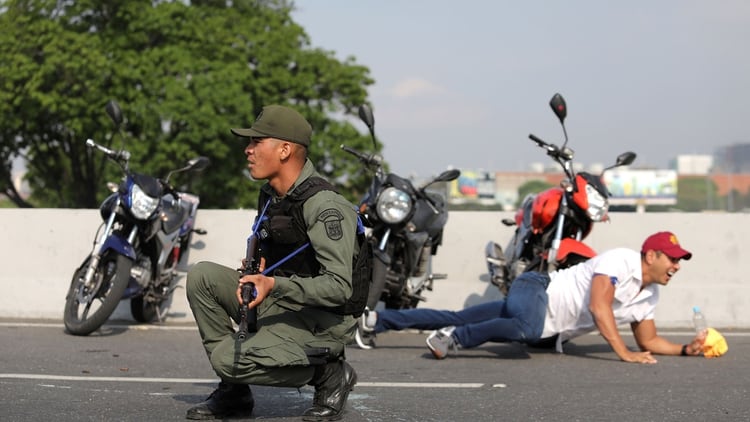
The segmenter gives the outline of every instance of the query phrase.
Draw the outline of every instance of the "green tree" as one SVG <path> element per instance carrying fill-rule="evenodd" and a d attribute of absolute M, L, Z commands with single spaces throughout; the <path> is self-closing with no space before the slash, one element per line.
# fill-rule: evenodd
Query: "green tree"
<path fill-rule="evenodd" d="M 717 195 L 717 187 L 715 183 L 707 177 L 701 176 L 684 176 L 678 178 L 677 187 L 678 191 L 676 208 L 682 211 L 691 211 L 689 212 L 701 211 L 712 208 L 717 209 L 720 205 L 720 199 Z"/>
<path fill-rule="evenodd" d="M 164 175 L 198 154 L 210 157 L 213 165 L 196 177 L 178 175 L 172 182 L 188 186 L 201 196 L 202 207 L 254 207 L 260 183 L 250 183 L 246 177 L 246 162 L 243 156 L 244 142 L 231 135 L 229 127 L 249 126 L 265 104 L 285 104 L 302 112 L 315 129 L 310 158 L 326 176 L 341 183 L 343 193 L 354 199 L 367 185 L 367 175 L 357 171 L 359 165 L 338 147 L 344 143 L 357 149 L 372 150 L 371 140 L 346 121 L 333 119 L 332 115 L 356 115 L 356 106 L 366 101 L 367 87 L 373 83 L 368 69 L 356 63 L 353 57 L 339 62 L 332 52 L 312 47 L 308 35 L 289 17 L 294 3 L 285 0 L 181 1 L 110 0 L 58 1 L 0 0 L 0 131 L 0 186 L 17 205 L 26 205 L 10 188 L 10 168 L 13 157 L 22 156 L 27 159 L 27 176 L 35 204 L 50 207 L 96 207 L 104 196 L 103 182 L 120 177 L 118 167 L 106 163 L 102 154 L 84 147 L 87 137 L 113 148 L 126 148 L 132 153 L 131 168 L 145 174 Z M 117 99 L 127 120 L 119 134 L 102 110 L 109 99 Z"/>

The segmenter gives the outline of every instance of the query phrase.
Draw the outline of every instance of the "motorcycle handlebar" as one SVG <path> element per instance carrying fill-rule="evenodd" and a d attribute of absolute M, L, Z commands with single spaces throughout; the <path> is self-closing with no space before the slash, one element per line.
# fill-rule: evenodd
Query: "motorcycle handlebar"
<path fill-rule="evenodd" d="M 118 151 L 114 151 L 108 148 L 98 144 L 90 138 L 86 142 L 86 146 L 90 148 L 95 148 L 101 151 L 111 158 L 117 161 L 123 160 L 128 161 L 130 157 L 130 153 L 125 150 Z"/>
<path fill-rule="evenodd" d="M 542 146 L 546 147 L 548 144 L 533 134 L 529 134 L 529 138 L 535 142 L 540 146 Z"/>
<path fill-rule="evenodd" d="M 357 151 L 345 145 L 340 145 L 341 149 L 349 153 L 358 157 L 359 158 L 361 158 L 362 154 L 361 154 Z"/>
<path fill-rule="evenodd" d="M 372 155 L 361 153 L 354 149 L 344 145 L 341 145 L 341 149 L 357 157 L 361 161 L 367 165 L 372 165 L 379 166 L 381 162 L 380 158 L 376 155 Z"/>
<path fill-rule="evenodd" d="M 529 138 L 537 144 L 538 146 L 547 150 L 547 154 L 552 157 L 556 160 L 562 160 L 569 161 L 572 157 L 566 148 L 562 152 L 557 145 L 547 143 L 535 135 L 533 134 L 529 134 Z"/>

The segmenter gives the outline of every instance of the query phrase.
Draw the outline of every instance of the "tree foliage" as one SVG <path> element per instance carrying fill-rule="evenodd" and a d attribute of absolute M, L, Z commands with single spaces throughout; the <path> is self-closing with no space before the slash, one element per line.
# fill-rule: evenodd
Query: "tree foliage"
<path fill-rule="evenodd" d="M 715 183 L 708 177 L 697 176 L 693 177 L 682 177 L 678 179 L 677 187 L 678 191 L 676 208 L 683 211 L 688 211 L 692 212 L 710 209 L 720 209 L 721 199 L 717 194 L 718 189 Z"/>
<path fill-rule="evenodd" d="M 120 176 L 117 166 L 107 163 L 102 155 L 85 147 L 87 137 L 115 149 L 125 148 L 132 153 L 131 167 L 139 172 L 163 176 L 196 155 L 208 156 L 213 164 L 197 177 L 179 175 L 172 181 L 199 193 L 203 207 L 255 207 L 259 182 L 251 182 L 246 175 L 245 143 L 231 134 L 230 127 L 249 127 L 264 105 L 284 104 L 299 110 L 315 128 L 309 157 L 326 177 L 342 182 L 342 192 L 352 199 L 367 186 L 367 175 L 358 171 L 358 164 L 338 147 L 344 143 L 357 149 L 372 150 L 371 140 L 345 120 L 337 120 L 331 116 L 356 115 L 356 106 L 366 101 L 370 71 L 350 58 L 339 62 L 332 52 L 313 47 L 304 29 L 290 19 L 293 3 L 282 0 L 191 1 L 99 0 L 67 1 L 52 0 L 0 1 L 0 127 L 0 185 L 18 205 L 27 205 L 11 191 L 10 171 L 13 158 L 21 155 L 27 159 L 27 178 L 36 204 L 49 207 L 96 208 L 105 195 L 104 182 Z M 126 120 L 119 133 L 104 112 L 104 104 L 112 98 L 119 102 Z"/>

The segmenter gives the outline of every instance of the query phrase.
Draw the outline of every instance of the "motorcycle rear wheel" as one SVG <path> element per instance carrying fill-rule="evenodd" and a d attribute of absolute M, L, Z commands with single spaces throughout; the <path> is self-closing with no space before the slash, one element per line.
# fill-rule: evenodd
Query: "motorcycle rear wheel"
<path fill-rule="evenodd" d="M 64 323 L 66 332 L 73 335 L 86 336 L 101 327 L 115 310 L 129 282 L 132 260 L 111 250 L 103 254 L 95 271 L 94 278 L 98 286 L 97 291 L 87 291 L 82 281 L 86 271 L 90 257 L 74 273 L 69 291 L 66 297 L 66 302 L 64 310 Z"/>
<path fill-rule="evenodd" d="M 167 302 L 166 300 L 156 301 L 147 301 L 142 294 L 138 296 L 133 297 L 130 302 L 131 313 L 133 317 L 137 322 L 141 323 L 162 322 L 166 317 L 168 309 Z"/>

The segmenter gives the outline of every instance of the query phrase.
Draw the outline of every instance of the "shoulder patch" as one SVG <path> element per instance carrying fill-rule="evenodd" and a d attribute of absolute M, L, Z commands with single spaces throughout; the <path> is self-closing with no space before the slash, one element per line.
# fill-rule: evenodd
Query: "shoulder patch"
<path fill-rule="evenodd" d="M 318 215 L 317 220 L 323 223 L 328 237 L 333 240 L 340 240 L 343 236 L 343 230 L 341 224 L 341 222 L 344 218 L 343 214 L 338 210 L 334 208 L 330 208 L 323 211 Z"/>

